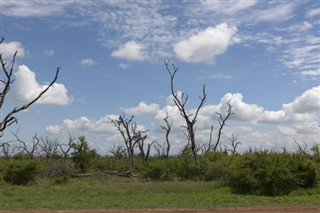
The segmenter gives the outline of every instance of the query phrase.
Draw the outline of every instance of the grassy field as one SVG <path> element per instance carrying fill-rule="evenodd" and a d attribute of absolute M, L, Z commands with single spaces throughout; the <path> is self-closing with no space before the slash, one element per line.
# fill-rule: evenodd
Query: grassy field
<path fill-rule="evenodd" d="M 0 209 L 4 210 L 31 209 L 49 209 L 53 210 L 66 209 L 88 209 L 111 208 L 128 208 L 132 209 L 143 208 L 205 208 L 210 209 L 222 207 L 246 207 L 263 206 L 320 205 L 320 187 L 308 190 L 301 190 L 292 192 L 289 196 L 274 197 L 254 196 L 237 195 L 233 194 L 229 188 L 215 182 L 185 181 L 180 182 L 176 181 L 170 182 L 144 182 L 135 178 L 122 178 L 114 177 L 94 178 L 71 178 L 67 184 L 58 184 L 52 179 L 38 179 L 36 183 L 28 186 L 21 186 L 5 184 L 0 184 Z"/>

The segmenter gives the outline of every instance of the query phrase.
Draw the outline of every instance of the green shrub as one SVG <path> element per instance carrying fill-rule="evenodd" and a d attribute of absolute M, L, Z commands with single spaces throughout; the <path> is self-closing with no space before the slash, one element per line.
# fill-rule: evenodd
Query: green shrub
<path fill-rule="evenodd" d="M 66 175 L 62 175 L 64 176 L 58 176 L 54 177 L 53 182 L 54 184 L 58 185 L 65 184 L 69 182 L 70 177 Z"/>
<path fill-rule="evenodd" d="M 219 181 L 226 182 L 228 179 L 228 168 L 230 164 L 230 160 L 235 156 L 229 156 L 224 153 L 220 152 L 210 152 L 203 157 L 200 162 L 200 163 L 205 165 L 200 167 L 203 174 L 203 180 L 210 181 L 214 180 Z"/>
<path fill-rule="evenodd" d="M 292 191 L 300 187 L 313 187 L 316 183 L 316 167 L 305 157 L 298 158 L 294 155 L 286 154 L 259 152 L 260 153 L 247 154 L 238 158 L 229 169 L 229 184 L 234 191 L 238 193 L 271 196 L 276 196 L 287 195 Z"/>
<path fill-rule="evenodd" d="M 177 178 L 177 175 L 175 171 L 176 169 L 176 164 L 173 158 L 167 158 L 169 159 L 159 160 L 159 159 L 156 161 L 151 163 L 147 166 L 142 167 L 144 168 L 140 168 L 140 177 L 145 180 L 167 181 L 171 181 Z"/>
<path fill-rule="evenodd" d="M 192 151 L 190 147 L 185 147 L 182 151 L 181 156 L 177 158 L 176 170 L 177 176 L 182 180 L 196 180 L 201 179 L 200 176 L 201 178 L 200 168 L 198 162 L 195 161 Z"/>
<path fill-rule="evenodd" d="M 74 151 L 71 153 L 72 159 L 73 163 L 74 161 L 75 168 L 81 172 L 85 172 L 88 171 L 88 170 L 92 164 L 96 156 L 97 158 L 97 154 L 95 149 L 90 149 L 89 145 L 84 136 L 80 136 L 79 139 L 78 143 L 74 143 L 73 142 L 72 147 Z"/>
<path fill-rule="evenodd" d="M 5 166 L 3 174 L 3 178 L 5 182 L 16 185 L 26 185 L 30 183 L 30 182 L 34 182 L 35 178 L 39 173 L 40 172 L 38 164 L 34 161 L 13 161 L 11 162 Z"/>

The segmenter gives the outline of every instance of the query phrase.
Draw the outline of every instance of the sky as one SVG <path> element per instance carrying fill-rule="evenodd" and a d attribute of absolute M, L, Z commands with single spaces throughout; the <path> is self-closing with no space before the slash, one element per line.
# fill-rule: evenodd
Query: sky
<path fill-rule="evenodd" d="M 320 3 L 314 0 L 274 1 L 260 0 L 218 1 L 212 0 L 186 1 L 153 0 L 149 1 L 98 0 L 0 0 L 1 24 L 0 33 L 5 39 L 0 48 L 4 58 L 10 63 L 14 52 L 18 51 L 14 72 L 15 80 L 1 112 L 2 118 L 12 109 L 25 103 L 33 98 L 53 79 L 57 67 L 61 67 L 58 80 L 45 96 L 27 110 L 17 115 L 19 121 L 4 132 L 1 142 L 14 140 L 12 133 L 18 131 L 21 138 L 31 143 L 33 134 L 57 138 L 64 144 L 70 134 L 75 137 L 85 136 L 92 148 L 96 148 L 100 154 L 107 154 L 110 146 L 124 145 L 121 136 L 110 121 L 121 115 L 132 116 L 141 129 L 149 130 L 148 142 L 156 141 L 164 143 L 165 133 L 161 126 L 165 124 L 163 119 L 167 113 L 173 129 L 170 136 L 172 154 L 178 153 L 188 143 L 183 128 L 184 122 L 173 102 L 170 89 L 170 77 L 164 64 L 165 60 L 179 68 L 174 80 L 174 88 L 176 92 L 188 95 L 186 109 L 190 114 L 194 113 L 201 99 L 203 84 L 206 88 L 207 99 L 200 111 L 196 125 L 196 140 L 198 144 L 208 143 L 211 124 L 214 128 L 213 141 L 217 138 L 218 127 L 217 112 L 226 114 L 226 102 L 230 101 L 234 113 L 227 122 L 221 140 L 222 146 L 230 147 L 230 137 L 235 134 L 241 144 L 237 150 L 244 151 L 250 148 L 280 150 L 284 147 L 292 151 L 297 148 L 295 141 L 301 144 L 306 143 L 310 149 L 314 143 L 319 143 L 320 131 L 319 122 L 320 110 Z"/>

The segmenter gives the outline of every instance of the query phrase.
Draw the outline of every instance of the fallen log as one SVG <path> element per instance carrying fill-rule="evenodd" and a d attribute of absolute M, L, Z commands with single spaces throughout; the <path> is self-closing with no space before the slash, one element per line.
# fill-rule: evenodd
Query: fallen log
<path fill-rule="evenodd" d="M 106 170 L 102 172 L 88 173 L 82 173 L 78 174 L 74 173 L 70 176 L 75 177 L 94 177 L 109 176 L 113 176 L 128 177 L 132 177 L 134 176 L 132 172 L 133 171 L 121 171 L 123 172 L 117 171 Z"/>

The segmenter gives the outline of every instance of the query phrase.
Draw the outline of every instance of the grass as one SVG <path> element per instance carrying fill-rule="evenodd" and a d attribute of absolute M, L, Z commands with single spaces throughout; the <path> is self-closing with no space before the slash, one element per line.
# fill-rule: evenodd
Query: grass
<path fill-rule="evenodd" d="M 114 208 L 134 209 L 149 208 L 203 208 L 210 209 L 224 207 L 241 207 L 264 206 L 315 205 L 320 205 L 320 188 L 294 191 L 289 196 L 277 197 L 249 196 L 233 194 L 230 189 L 216 182 L 197 182 L 193 181 L 171 182 L 143 182 L 134 178 L 121 178 L 112 177 L 108 178 L 78 178 L 70 179 L 68 183 L 64 184 L 56 184 L 53 179 L 39 179 L 35 184 L 26 186 L 17 186 L 6 184 L 0 184 L 0 209 L 5 210 L 30 209 L 50 209 L 54 210 L 65 209 L 91 209 Z"/>

